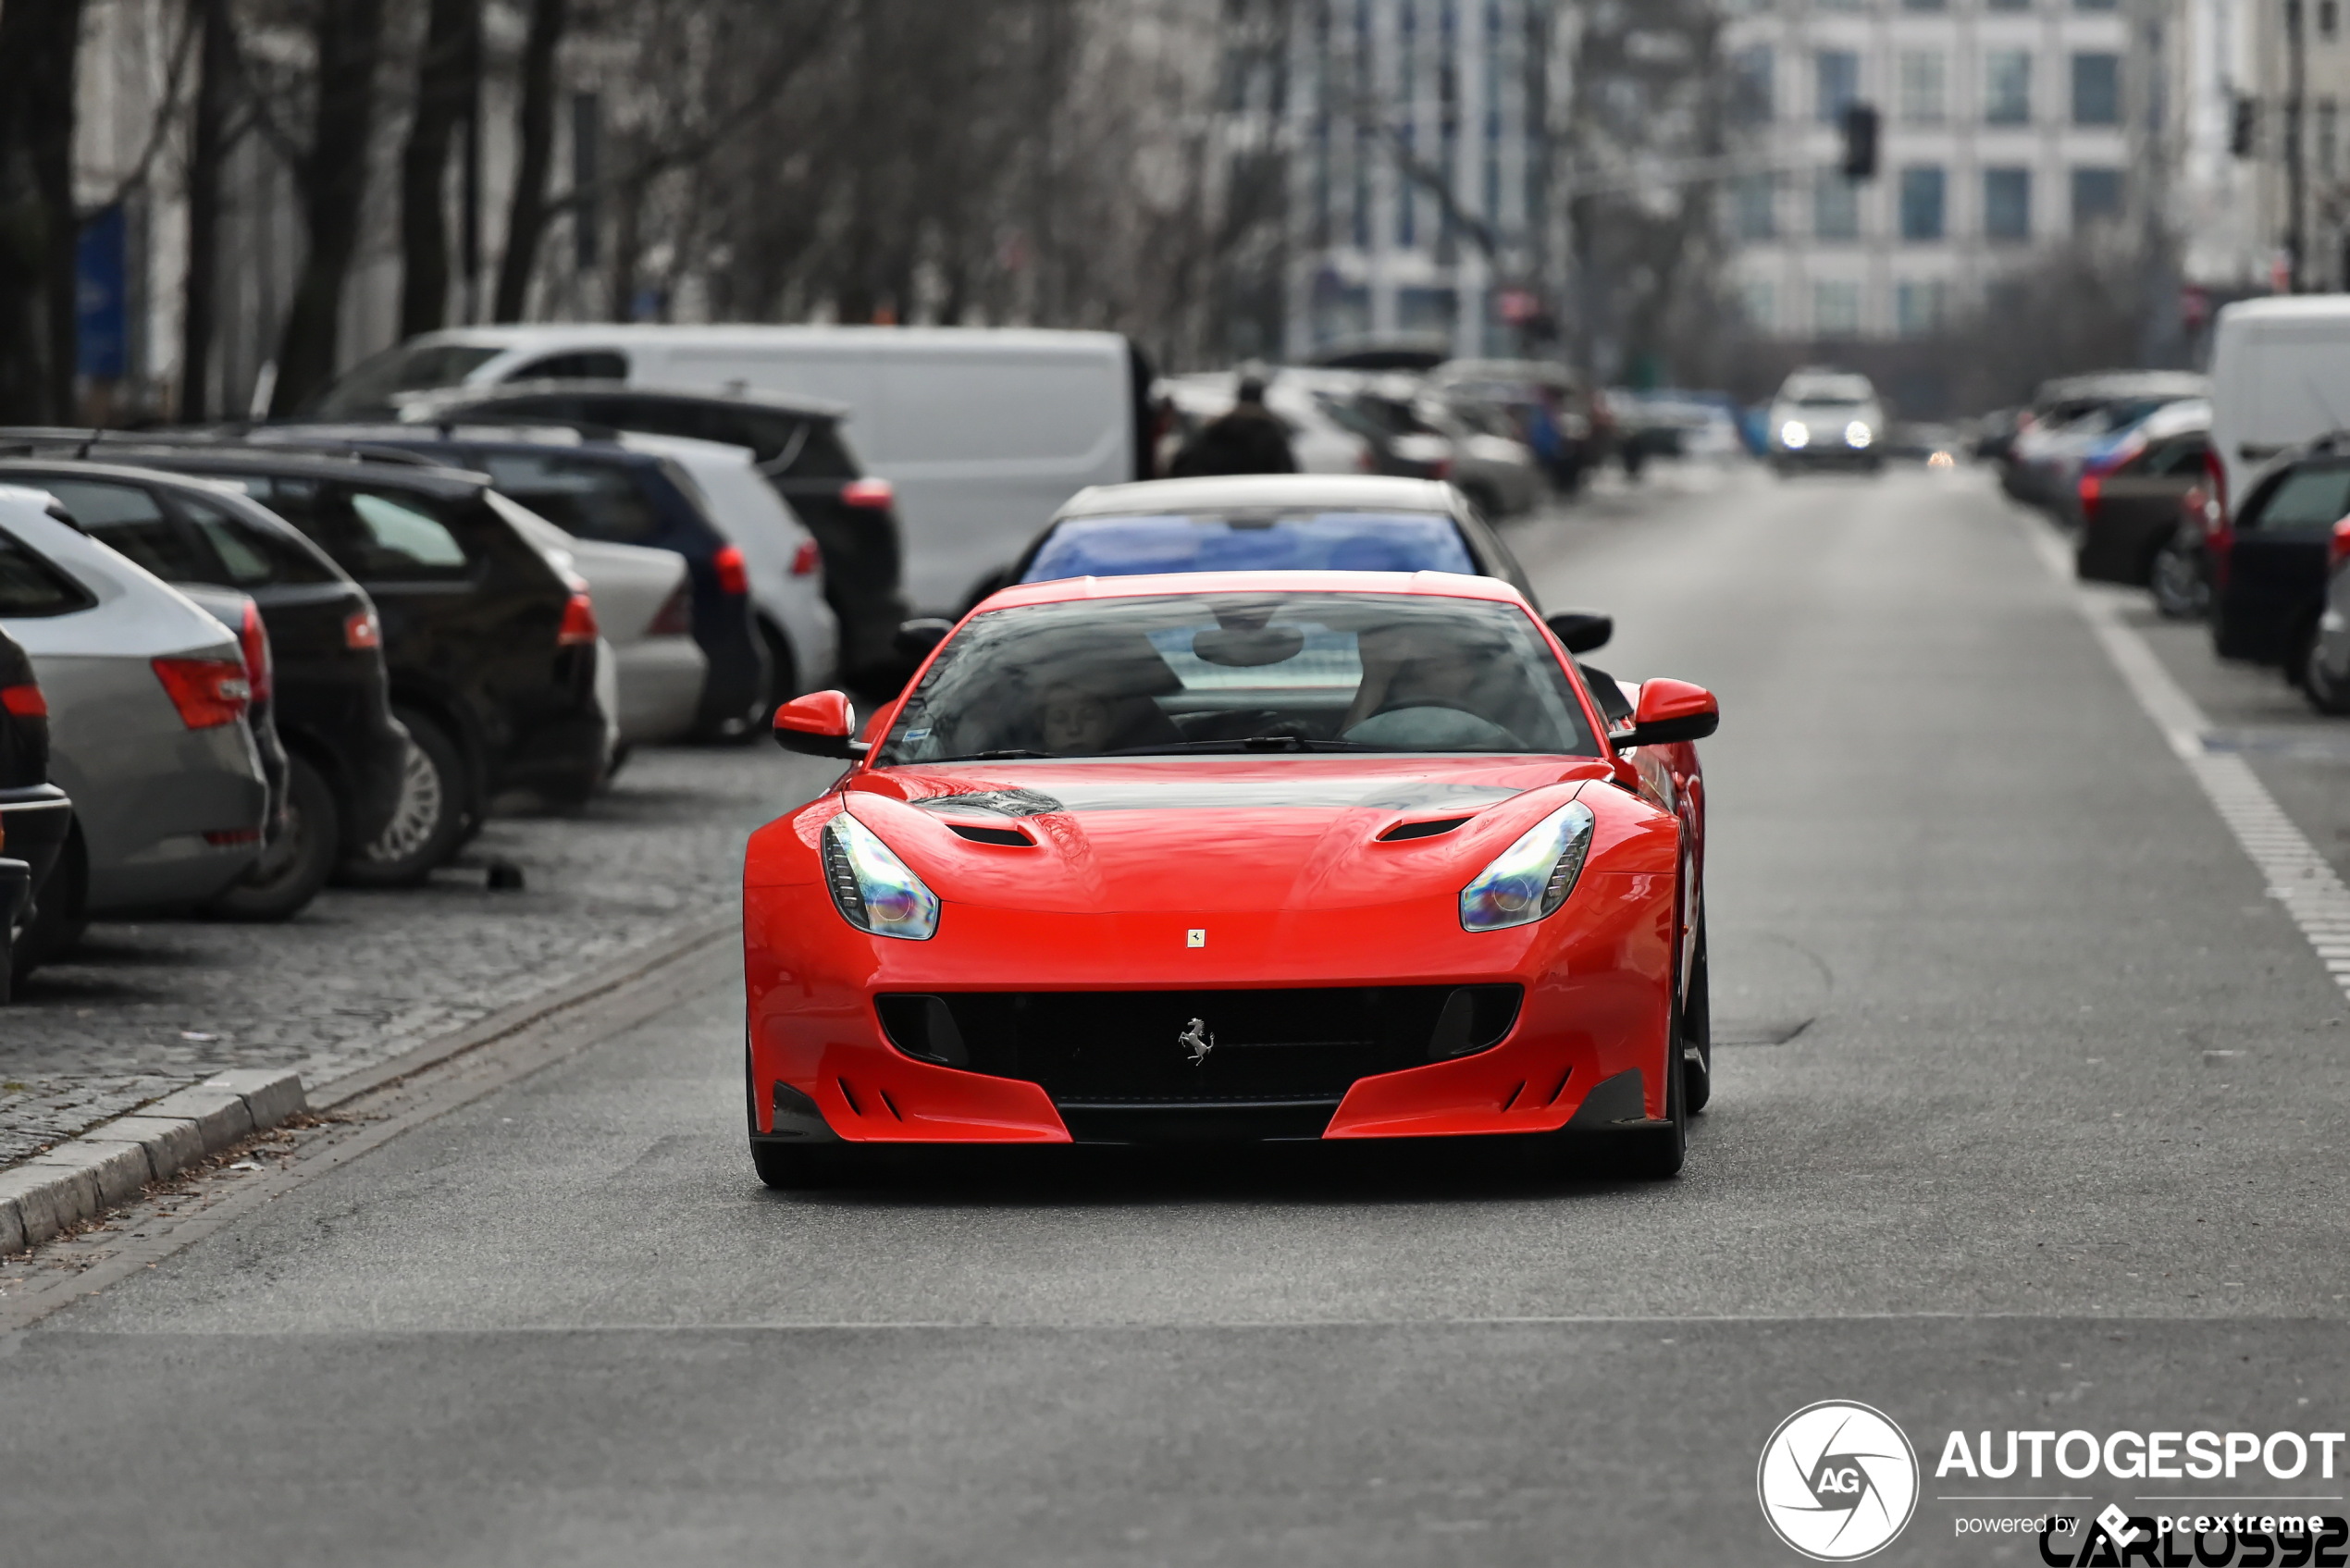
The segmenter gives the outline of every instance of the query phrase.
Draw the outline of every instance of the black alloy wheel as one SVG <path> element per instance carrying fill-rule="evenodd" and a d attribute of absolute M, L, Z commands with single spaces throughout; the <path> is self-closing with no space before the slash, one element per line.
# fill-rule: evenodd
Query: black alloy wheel
<path fill-rule="evenodd" d="M 2208 612 L 2209 588 L 2195 555 L 2174 541 L 2167 543 L 2156 553 L 2149 576 L 2149 585 L 2157 609 L 2166 617 L 2183 620 L 2201 619 Z"/>
<path fill-rule="evenodd" d="M 2302 687 L 2310 703 L 2321 712 L 2338 716 L 2350 715 L 2350 681 L 2332 676 L 2324 667 L 2321 640 L 2313 636 L 2307 642 L 2303 661 Z"/>
<path fill-rule="evenodd" d="M 402 708 L 395 712 L 411 735 L 400 801 L 379 836 L 342 862 L 341 877 L 353 885 L 380 888 L 414 886 L 453 855 L 467 836 L 471 784 L 462 752 L 442 725 L 419 711 Z"/>
<path fill-rule="evenodd" d="M 1687 999 L 1682 1009 L 1681 1041 L 1685 1095 L 1688 1112 L 1694 1114 L 1704 1110 L 1710 1100 L 1711 1081 L 1710 985 L 1705 920 L 1701 914 L 1695 940 L 1695 953 Z"/>
<path fill-rule="evenodd" d="M 246 875 L 207 906 L 207 912 L 225 919 L 253 921 L 275 921 L 287 920 L 307 906 L 327 883 L 341 855 L 341 816 L 334 796 L 320 772 L 299 755 L 291 755 L 284 826 Z"/>

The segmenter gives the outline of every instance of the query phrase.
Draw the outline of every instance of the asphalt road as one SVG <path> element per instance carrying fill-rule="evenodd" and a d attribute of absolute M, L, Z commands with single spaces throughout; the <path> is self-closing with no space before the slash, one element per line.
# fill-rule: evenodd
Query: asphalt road
<path fill-rule="evenodd" d="M 1718 1052 L 1715 1095 L 1679 1180 L 1643 1186 L 1464 1146 L 922 1161 L 860 1192 L 783 1197 L 755 1184 L 740 1142 L 739 1000 L 716 967 L 704 995 L 380 1147 L 0 1346 L 0 1537 L 9 1562 L 555 1562 L 1793 1563 L 1755 1503 L 1757 1456 L 1780 1419 L 1814 1400 L 1866 1401 L 1900 1422 L 1928 1466 L 1916 1517 L 1882 1562 L 2038 1562 L 2030 1539 L 1958 1536 L 1958 1520 L 2186 1493 L 2340 1497 L 2342 1480 L 1937 1482 L 1931 1467 L 1951 1428 L 2343 1430 L 2350 1373 L 2344 999 L 2107 660 L 2013 514 L 1976 476 L 1903 473 L 1876 480 L 1761 480 L 1595 505 L 1518 535 L 1548 602 L 1614 611 L 1613 670 L 1700 680 L 1720 693 L 1725 722 L 1707 748 Z"/>

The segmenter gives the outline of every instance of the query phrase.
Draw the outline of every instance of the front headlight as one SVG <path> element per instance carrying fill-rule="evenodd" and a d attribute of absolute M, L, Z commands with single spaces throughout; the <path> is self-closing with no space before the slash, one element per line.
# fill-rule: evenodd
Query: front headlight
<path fill-rule="evenodd" d="M 1538 921 L 1554 912 L 1571 893 L 1589 851 L 1594 827 L 1593 812 L 1578 802 L 1570 802 L 1528 830 L 1460 892 L 1460 919 L 1464 929 L 1474 932 L 1501 930 Z"/>
<path fill-rule="evenodd" d="M 1844 433 L 1847 445 L 1858 449 L 1867 448 L 1873 438 L 1873 431 L 1866 423 L 1857 420 L 1848 424 Z"/>
<path fill-rule="evenodd" d="M 1779 433 L 1781 442 L 1784 447 L 1790 450 L 1800 450 L 1808 445 L 1810 435 L 1808 427 L 1800 422 L 1789 420 L 1783 425 Z"/>
<path fill-rule="evenodd" d="M 851 925 L 873 934 L 913 940 L 927 940 L 936 932 L 940 900 L 883 841 L 844 809 L 826 825 L 822 837 L 822 854 L 827 884 L 838 911 Z"/>

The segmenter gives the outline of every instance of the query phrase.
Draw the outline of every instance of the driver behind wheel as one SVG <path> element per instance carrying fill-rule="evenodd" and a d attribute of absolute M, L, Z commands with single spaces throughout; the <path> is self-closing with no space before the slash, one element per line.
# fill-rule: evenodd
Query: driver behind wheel
<path fill-rule="evenodd" d="M 1451 629 L 1407 623 L 1366 630 L 1357 637 L 1363 677 L 1339 732 L 1345 740 L 1357 744 L 1416 750 L 1510 748 L 1523 744 L 1514 734 L 1484 714 L 1506 704 L 1514 693 L 1502 674 L 1507 650 L 1486 641 L 1463 639 Z"/>

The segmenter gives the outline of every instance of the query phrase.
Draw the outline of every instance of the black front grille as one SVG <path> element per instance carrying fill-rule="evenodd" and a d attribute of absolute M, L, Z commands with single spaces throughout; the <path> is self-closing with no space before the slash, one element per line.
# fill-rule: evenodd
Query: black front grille
<path fill-rule="evenodd" d="M 877 1010 L 893 1043 L 907 1054 L 986 1074 L 1037 1082 L 1065 1112 L 1130 1112 L 1192 1107 L 1327 1115 L 1356 1080 L 1491 1046 L 1504 1037 L 1515 1018 L 1522 990 L 1515 985 L 1453 987 L 1441 985 L 1220 991 L 969 993 L 879 996 Z"/>

